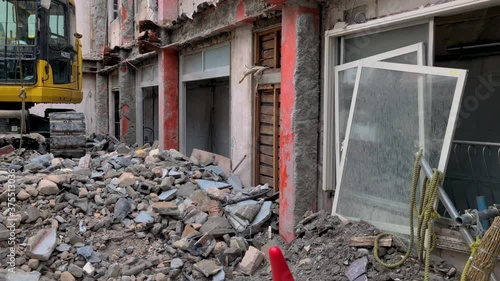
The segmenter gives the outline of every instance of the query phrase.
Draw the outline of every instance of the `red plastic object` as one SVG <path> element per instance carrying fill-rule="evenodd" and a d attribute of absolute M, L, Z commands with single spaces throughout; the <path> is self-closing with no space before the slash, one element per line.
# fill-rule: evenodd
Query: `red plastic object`
<path fill-rule="evenodd" d="M 280 248 L 276 246 L 274 246 L 269 249 L 269 257 L 271 265 L 273 280 L 274 281 L 294 281 L 294 279 L 289 268 L 283 255 Z"/>

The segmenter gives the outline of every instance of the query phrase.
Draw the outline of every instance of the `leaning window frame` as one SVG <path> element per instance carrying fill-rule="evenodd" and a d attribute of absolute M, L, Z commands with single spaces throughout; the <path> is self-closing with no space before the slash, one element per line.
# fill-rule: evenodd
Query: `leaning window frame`
<path fill-rule="evenodd" d="M 336 183 L 335 181 L 337 170 L 335 163 L 335 127 L 327 122 L 334 122 L 334 114 L 333 110 L 327 110 L 335 107 L 331 94 L 335 86 L 334 68 L 340 61 L 340 48 L 341 42 L 340 38 L 357 34 L 360 36 L 375 32 L 380 32 L 392 29 L 405 27 L 409 25 L 421 23 L 426 20 L 429 21 L 429 39 L 427 51 L 427 66 L 433 66 L 434 30 L 434 25 L 433 21 L 434 17 L 449 14 L 456 14 L 472 10 L 495 6 L 498 4 L 491 0 L 457 0 L 449 2 L 418 9 L 373 20 L 360 24 L 349 25 L 343 28 L 334 28 L 325 32 L 324 49 L 324 81 L 322 86 L 324 95 L 324 110 L 323 114 L 324 122 L 323 147 L 323 157 L 322 188 L 326 191 L 334 191 Z"/>

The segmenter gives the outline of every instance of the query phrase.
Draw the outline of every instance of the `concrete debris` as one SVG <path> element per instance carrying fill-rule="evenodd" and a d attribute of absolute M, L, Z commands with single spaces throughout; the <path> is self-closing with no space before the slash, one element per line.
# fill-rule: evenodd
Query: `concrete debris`
<path fill-rule="evenodd" d="M 40 280 L 41 274 L 40 272 L 35 271 L 31 272 L 27 272 L 20 270 L 15 270 L 12 274 L 12 272 L 6 274 L 6 278 L 3 280 L 10 281 L 36 281 Z"/>
<path fill-rule="evenodd" d="M 23 206 L 13 217 L 20 217 L 16 224 L 19 228 L 18 240 L 27 242 L 27 248 L 18 253 L 18 265 L 27 275 L 30 270 L 40 271 L 42 280 L 107 280 L 111 278 L 126 280 L 178 280 L 184 278 L 198 280 L 224 280 L 242 274 L 238 266 L 250 246 L 260 247 L 250 241 L 259 233 L 252 231 L 252 222 L 259 218 L 259 223 L 276 224 L 276 217 L 270 217 L 272 206 L 277 207 L 277 197 L 267 193 L 259 193 L 261 187 L 244 188 L 239 178 L 231 173 L 229 158 L 208 153 L 211 160 L 190 158 L 175 150 L 164 151 L 156 147 L 132 148 L 106 138 L 96 138 L 87 145 L 91 148 L 85 156 L 79 159 L 54 158 L 51 154 L 42 154 L 24 149 L 19 157 L 14 151 L 0 156 L 0 166 L 19 165 L 16 180 L 19 186 L 15 196 Z M 230 237 L 237 231 L 228 220 L 232 215 L 246 220 L 247 232 L 241 232 L 241 237 Z M 4 217 L 0 217 L 0 240 L 7 241 L 10 231 L 4 224 Z M 6 193 L 7 176 L 0 173 L 0 194 Z M 52 223 L 54 227 L 47 230 L 41 227 Z M 235 213 L 226 212 L 225 207 Z"/>
<path fill-rule="evenodd" d="M 367 258 L 366 270 L 355 277 L 373 279 L 378 274 L 390 278 L 391 271 L 383 269 L 372 260 L 370 247 L 348 247 L 351 237 L 377 236 L 377 229 L 364 223 L 343 224 L 340 220 L 323 212 L 307 215 L 295 228 L 297 239 L 287 247 L 278 236 L 278 195 L 267 185 L 244 187 L 239 178 L 232 173 L 230 159 L 212 153 L 194 150 L 190 158 L 175 150 L 160 150 L 157 146 L 129 147 L 107 137 L 93 138 L 89 146 L 89 153 L 80 159 L 62 159 L 28 150 L 14 151 L 0 156 L 0 167 L 16 166 L 16 197 L 19 207 L 9 219 L 17 226 L 16 239 L 25 246 L 17 248 L 16 267 L 19 271 L 7 280 L 246 280 L 270 280 L 269 262 L 264 256 L 273 244 L 283 248 L 296 280 L 346 280 L 348 269 L 357 259 Z M 0 215 L 0 253 L 8 253 L 7 242 L 10 234 L 5 213 Z M 0 203 L 7 206 L 7 173 L 0 172 Z M 421 269 L 412 265 L 401 270 L 410 277 L 398 278 L 402 280 L 420 280 Z M 460 276 L 442 262 L 433 273 L 443 277 L 450 272 L 449 281 Z M 389 262 L 401 255 L 396 247 L 387 247 L 381 258 Z M 0 254 L 0 263 L 6 264 L 8 256 Z"/>
<path fill-rule="evenodd" d="M 357 280 L 357 278 L 365 274 L 366 272 L 367 267 L 368 263 L 368 260 L 366 256 L 363 257 L 358 259 L 352 262 L 350 266 L 348 268 L 345 274 L 347 278 L 351 281 Z"/>

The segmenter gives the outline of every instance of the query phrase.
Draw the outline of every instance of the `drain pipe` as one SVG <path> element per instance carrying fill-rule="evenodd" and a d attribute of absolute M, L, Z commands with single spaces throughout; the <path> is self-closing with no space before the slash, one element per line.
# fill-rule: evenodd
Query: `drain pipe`
<path fill-rule="evenodd" d="M 450 215 L 455 222 L 460 216 L 452 201 L 441 185 L 439 185 L 438 190 L 438 195 L 445 208 Z M 465 240 L 469 244 L 475 242 L 474 238 L 467 229 L 464 225 L 458 225 L 460 233 L 462 234 Z M 433 174 L 433 170 L 425 158 L 421 156 L 421 166 L 427 178 L 431 178 Z M 498 281 L 493 271 L 490 276 L 490 281 Z"/>

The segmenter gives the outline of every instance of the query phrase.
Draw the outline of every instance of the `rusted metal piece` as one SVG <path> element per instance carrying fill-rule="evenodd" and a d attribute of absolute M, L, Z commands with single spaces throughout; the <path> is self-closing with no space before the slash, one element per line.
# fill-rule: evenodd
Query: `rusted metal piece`
<path fill-rule="evenodd" d="M 139 22 L 139 30 L 140 32 L 148 30 L 153 30 L 155 31 L 159 29 L 161 27 L 154 22 L 150 20 L 142 20 L 140 21 Z"/>
<path fill-rule="evenodd" d="M 144 40 L 138 42 L 139 49 L 139 53 L 142 54 L 148 53 L 154 51 L 158 51 L 161 49 L 159 43 L 152 43 L 148 41 Z"/>

